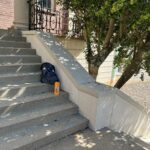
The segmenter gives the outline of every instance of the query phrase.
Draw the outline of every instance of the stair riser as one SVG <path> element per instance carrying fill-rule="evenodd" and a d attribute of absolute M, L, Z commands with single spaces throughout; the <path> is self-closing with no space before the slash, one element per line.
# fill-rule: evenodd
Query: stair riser
<path fill-rule="evenodd" d="M 23 57 L 11 56 L 2 56 L 4 57 L 0 56 L 0 64 L 13 64 L 28 63 L 41 63 L 41 57 L 37 56 L 35 57 L 25 57 L 21 56 Z"/>
<path fill-rule="evenodd" d="M 15 48 L 0 48 L 0 55 L 36 55 L 36 51 L 33 49 L 29 49 Z"/>
<path fill-rule="evenodd" d="M 7 47 L 20 48 L 31 48 L 31 44 L 30 43 L 22 42 L 10 42 L 4 41 L 0 41 L 0 47 Z"/>
<path fill-rule="evenodd" d="M 21 147 L 14 149 L 17 150 L 40 150 L 40 147 L 44 146 L 51 143 L 52 142 L 53 142 L 62 138 L 66 136 L 77 132 L 78 131 L 85 130 L 83 129 L 87 128 L 87 126 L 88 122 L 83 122 L 85 123 L 82 123 L 78 125 L 72 127 L 61 132 L 53 134 L 54 135 L 49 135 L 44 138 L 37 141 L 33 143 L 31 143 L 27 145 L 25 145 Z"/>
<path fill-rule="evenodd" d="M 16 98 L 21 97 L 34 95 L 42 93 L 44 93 L 48 92 L 52 90 L 52 87 L 48 85 L 43 84 L 42 86 L 25 87 L 19 88 L 20 87 L 13 89 L 9 89 L 9 88 L 4 90 L 0 90 L 0 98 Z"/>
<path fill-rule="evenodd" d="M 14 66 L 0 66 L 0 73 L 1 75 L 5 74 L 20 73 L 24 73 L 35 72 L 39 72 L 40 70 L 40 66 L 42 65 L 18 65 Z"/>
<path fill-rule="evenodd" d="M 36 75 L 32 74 L 34 75 L 30 75 L 18 76 L 20 75 L 13 77 L 14 76 L 10 77 L 12 76 L 6 77 L 0 77 L 0 86 L 4 86 L 9 85 L 18 84 L 31 83 L 40 82 L 41 75 L 40 74 Z"/>
<path fill-rule="evenodd" d="M 27 128 L 31 126 L 36 124 L 37 125 L 41 124 L 43 121 L 43 125 L 47 123 L 45 122 L 52 121 L 53 121 L 63 117 L 65 117 L 79 113 L 78 112 L 78 111 L 77 107 L 73 107 L 75 108 L 66 109 L 61 111 L 58 111 L 52 114 L 50 114 L 44 115 L 43 113 L 43 116 L 38 117 L 31 120 L 26 121 L 15 124 L 9 126 L 1 127 L 0 130 L 0 135 L 6 134 L 13 131 L 13 132 L 18 130 L 19 129 Z"/>
<path fill-rule="evenodd" d="M 5 113 L 7 109 L 7 113 L 5 114 L 9 113 L 13 114 L 14 113 L 27 112 L 35 109 L 36 107 L 36 109 L 41 108 L 39 109 L 44 108 L 42 109 L 49 107 L 56 106 L 56 105 L 64 103 L 68 101 L 68 94 L 65 94 L 57 97 L 53 96 L 55 97 L 52 97 L 40 99 L 36 99 L 31 101 L 26 102 L 26 100 L 23 100 L 25 101 L 19 104 L 17 104 L 13 106 L 8 106 L 0 107 L 0 115 L 4 114 L 3 113 L 4 111 Z"/>

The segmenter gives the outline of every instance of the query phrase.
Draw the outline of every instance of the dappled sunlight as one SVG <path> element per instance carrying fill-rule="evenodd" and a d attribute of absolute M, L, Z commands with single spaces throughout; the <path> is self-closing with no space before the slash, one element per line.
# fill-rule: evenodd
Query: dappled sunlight
<path fill-rule="evenodd" d="M 7 140 L 7 144 L 8 143 L 16 141 L 16 139 L 9 139 L 11 140 Z"/>
<path fill-rule="evenodd" d="M 14 97 L 11 98 L 21 97 L 20 96 L 22 95 L 24 95 L 22 94 L 26 91 L 26 87 L 22 87 L 18 92 L 15 96 L 14 94 Z"/>
<path fill-rule="evenodd" d="M 10 90 L 11 89 L 5 89 L 7 90 L 3 92 L 0 97 L 3 98 L 7 96 Z M 2 89 L 3 91 L 3 88 Z"/>
<path fill-rule="evenodd" d="M 69 62 L 69 60 L 62 57 L 61 56 L 59 60 L 63 63 L 64 62 Z"/>
<path fill-rule="evenodd" d="M 17 48 L 17 51 L 15 52 L 19 53 L 21 50 L 21 48 Z"/>
<path fill-rule="evenodd" d="M 14 63 L 18 64 L 23 62 L 23 59 L 20 59 Z"/>
<path fill-rule="evenodd" d="M 18 67 L 18 69 L 16 71 L 17 74 L 23 67 L 24 66 L 22 66 Z"/>
<path fill-rule="evenodd" d="M 50 130 L 47 130 L 45 135 L 48 136 L 52 133 Z"/>
<path fill-rule="evenodd" d="M 96 144 L 97 143 L 92 142 L 90 138 L 86 138 L 81 134 L 77 134 L 76 136 L 75 134 L 75 139 L 77 143 L 78 144 L 74 145 L 78 147 L 79 146 L 89 149 L 93 148 Z"/>
<path fill-rule="evenodd" d="M 47 146 L 47 150 L 49 148 L 53 150 L 57 149 L 66 150 L 78 150 L 76 149 L 83 150 L 118 150 L 122 149 L 127 150 L 149 150 L 150 146 L 146 145 L 141 141 L 140 140 L 130 136 L 123 133 L 121 133 L 115 132 L 107 128 L 104 128 L 104 129 L 94 132 L 89 129 L 79 132 L 73 135 L 54 143 L 48 147 Z M 44 150 L 46 150 L 45 148 Z"/>
<path fill-rule="evenodd" d="M 6 112 L 5 110 L 1 115 L 0 118 L 6 118 L 10 116 L 11 114 L 12 113 L 8 113 L 8 112 L 10 108 L 10 106 L 7 110 L 6 108 Z"/>
<path fill-rule="evenodd" d="M 9 107 L 6 108 L 0 115 L 1 118 L 5 118 L 11 115 L 11 111 L 16 107 L 18 103 L 15 102 L 11 104 L 10 103 Z"/>
<path fill-rule="evenodd" d="M 71 56 L 69 52 L 65 51 L 61 43 L 55 40 L 52 36 L 45 33 L 43 33 L 39 32 L 40 35 L 41 33 L 41 37 L 47 46 L 53 51 L 55 51 L 55 54 L 58 58 L 60 62 L 69 68 L 71 69 L 69 70 L 76 71 L 80 71 L 85 70 L 80 66 L 82 65 L 78 64 L 74 57 L 72 55 Z"/>
<path fill-rule="evenodd" d="M 5 91 L 2 92 L 1 90 L 1 94 L 0 98 L 3 100 L 5 99 L 3 98 L 8 98 L 10 102 L 12 100 L 10 99 L 14 99 L 18 97 L 19 97 L 25 93 L 27 87 L 22 87 L 18 89 L 16 89 L 10 88 L 9 90 L 9 87 L 9 86 L 1 89 Z M 12 85 L 14 86 L 11 85 L 10 87 L 19 87 L 19 85 Z M 15 92 L 12 91 L 15 90 Z"/>
<path fill-rule="evenodd" d="M 48 127 L 50 125 L 48 124 L 43 124 L 44 127 Z"/>

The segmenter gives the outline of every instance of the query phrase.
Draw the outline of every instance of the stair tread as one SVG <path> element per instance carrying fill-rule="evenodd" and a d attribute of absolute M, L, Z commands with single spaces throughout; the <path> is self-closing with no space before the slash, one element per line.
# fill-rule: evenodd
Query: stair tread
<path fill-rule="evenodd" d="M 14 77 L 23 76 L 36 75 L 40 75 L 42 73 L 40 72 L 31 72 L 27 73 L 16 73 L 8 74 L 4 74 L 0 75 L 0 79 L 2 77 L 7 77 L 5 78 L 10 77 Z"/>
<path fill-rule="evenodd" d="M 16 42 L 20 41 L 21 42 L 26 42 L 27 41 L 26 38 L 22 37 L 6 37 L 8 38 L 5 37 L 0 40 L 6 41 L 10 41 L 14 42 L 12 41 Z"/>
<path fill-rule="evenodd" d="M 65 131 L 72 128 L 76 128 L 75 127 L 84 123 L 87 124 L 87 120 L 82 117 L 81 116 L 77 114 L 78 115 L 73 115 L 68 117 L 62 118 L 59 120 L 52 122 L 53 121 L 47 122 L 42 122 L 42 124 L 40 125 L 31 126 L 30 128 L 26 128 L 21 130 L 14 133 L 11 133 L 7 135 L 0 137 L 0 145 L 1 149 L 10 150 L 16 149 L 23 146 L 27 144 L 31 144 L 34 142 L 39 140 L 50 136 L 53 137 L 56 135 L 60 135 Z"/>
<path fill-rule="evenodd" d="M 33 48 L 22 48 L 10 47 L 1 47 L 0 45 L 0 49 L 2 49 L 3 51 L 3 49 L 16 50 L 36 50 Z"/>
<path fill-rule="evenodd" d="M 31 44 L 29 42 L 23 41 L 13 41 L 5 40 L 1 39 L 0 42 L 15 43 L 22 43 L 25 44 L 23 43 Z"/>
<path fill-rule="evenodd" d="M 28 54 L 32 55 L 36 55 L 36 50 L 31 48 L 20 48 L 6 47 L 0 47 L 0 54 L 3 55 L 30 55 Z"/>
<path fill-rule="evenodd" d="M 41 56 L 35 55 L 0 55 L 0 57 L 39 57 Z"/>
<path fill-rule="evenodd" d="M 16 48 L 31 48 L 31 44 L 27 42 L 17 41 L 12 41 L 0 40 L 0 47 L 5 47 L 5 48 L 9 47 Z"/>
<path fill-rule="evenodd" d="M 2 66 L 16 66 L 25 65 L 23 66 L 27 65 L 25 66 L 32 65 L 41 65 L 43 63 L 14 63 L 16 64 L 12 63 L 14 64 L 8 63 L 10 64 L 0 64 L 0 68 Z"/>
<path fill-rule="evenodd" d="M 36 99 L 36 101 L 46 98 L 51 98 L 55 96 L 52 92 L 48 92 L 46 93 L 45 93 L 37 95 L 28 96 L 20 98 L 13 98 L 15 99 L 11 98 L 0 98 L 0 108 L 7 107 L 19 104 L 23 104 L 29 102 L 35 101 Z M 68 93 L 61 91 L 60 92 L 60 96 L 62 96 Z"/>
<path fill-rule="evenodd" d="M 55 105 L 57 106 L 52 106 L 45 108 L 44 109 L 40 107 L 41 108 L 36 108 L 36 109 L 25 112 L 19 112 L 19 115 L 18 113 L 10 114 L 12 113 L 7 113 L 7 111 L 3 113 L 0 117 L 0 128 L 3 128 L 4 127 L 13 125 L 18 124 L 22 122 L 28 122 L 26 121 L 30 122 L 30 120 L 37 118 L 43 117 L 49 114 L 53 114 L 57 112 L 62 112 L 60 111 L 70 109 L 76 107 L 74 104 L 68 101 L 69 102 L 64 102 L 63 104 Z"/>
<path fill-rule="evenodd" d="M 0 90 L 13 89 L 17 88 L 20 87 L 18 88 L 25 87 L 29 87 L 38 86 L 47 85 L 47 86 L 49 85 L 44 83 L 38 82 L 34 83 L 30 83 L 22 84 L 10 85 L 4 86 L 0 86 Z"/>
<path fill-rule="evenodd" d="M 41 63 L 41 57 L 37 55 L 0 55 L 0 64 L 17 64 L 32 63 Z"/>

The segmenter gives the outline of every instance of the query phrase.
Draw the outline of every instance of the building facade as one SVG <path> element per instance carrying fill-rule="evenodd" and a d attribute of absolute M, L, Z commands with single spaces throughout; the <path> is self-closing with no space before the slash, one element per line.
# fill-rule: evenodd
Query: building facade
<path fill-rule="evenodd" d="M 14 15 L 14 0 L 0 0 L 0 29 L 5 29 L 9 28 L 13 25 Z"/>

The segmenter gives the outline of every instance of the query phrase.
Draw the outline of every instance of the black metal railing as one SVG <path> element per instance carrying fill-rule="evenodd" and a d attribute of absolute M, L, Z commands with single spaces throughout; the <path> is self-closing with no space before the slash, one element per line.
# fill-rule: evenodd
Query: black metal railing
<path fill-rule="evenodd" d="M 29 30 L 39 30 L 52 33 L 55 35 L 61 36 L 65 36 L 67 35 L 77 37 L 81 37 L 83 36 L 82 27 L 80 23 L 78 21 L 74 16 L 70 17 L 69 18 L 69 14 L 68 10 L 63 9 L 63 8 L 58 11 L 50 8 L 50 4 L 46 5 L 45 0 L 28 0 L 29 6 Z"/>

